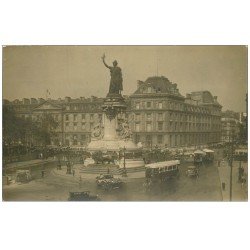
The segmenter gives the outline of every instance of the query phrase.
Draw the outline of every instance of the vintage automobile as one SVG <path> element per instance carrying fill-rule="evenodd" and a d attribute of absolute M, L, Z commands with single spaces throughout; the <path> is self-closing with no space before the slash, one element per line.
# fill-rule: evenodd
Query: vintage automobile
<path fill-rule="evenodd" d="M 91 195 L 89 191 L 83 191 L 79 192 L 69 192 L 69 196 L 68 201 L 98 201 L 102 200 L 97 196 L 99 195 Z"/>
<path fill-rule="evenodd" d="M 21 183 L 26 183 L 30 181 L 31 181 L 32 177 L 31 179 L 31 174 L 29 170 L 17 170 L 16 175 L 16 177 L 15 181 Z"/>
<path fill-rule="evenodd" d="M 110 179 L 114 178 L 115 177 L 111 174 L 100 174 L 100 175 L 96 177 L 96 180 Z"/>
<path fill-rule="evenodd" d="M 2 184 L 4 185 L 8 185 L 12 183 L 12 179 L 11 176 L 7 175 L 3 175 L 2 180 Z"/>
<path fill-rule="evenodd" d="M 108 190 L 119 189 L 123 186 L 124 182 L 119 178 L 114 178 L 110 179 L 106 179 L 101 185 L 101 186 L 104 190 Z"/>
<path fill-rule="evenodd" d="M 120 178 L 114 178 L 113 175 L 107 174 L 103 175 L 97 176 L 96 180 L 97 186 L 105 190 L 107 190 L 118 189 L 122 187 L 123 183 Z"/>
<path fill-rule="evenodd" d="M 199 169 L 195 166 L 189 166 L 186 171 L 186 175 L 189 177 L 197 177 L 198 179 L 199 175 Z"/>

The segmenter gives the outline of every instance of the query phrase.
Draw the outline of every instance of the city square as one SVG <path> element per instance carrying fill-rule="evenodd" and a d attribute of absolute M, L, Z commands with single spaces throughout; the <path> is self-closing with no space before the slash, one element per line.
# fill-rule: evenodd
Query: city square
<path fill-rule="evenodd" d="M 54 249 L 117 249 L 121 250 L 136 249 L 149 250 L 156 249 L 187 250 L 235 249 L 248 248 L 249 243 L 248 158 L 248 104 L 249 1 L 113 1 L 14 1 L 1 1 L 2 75 L 2 167 L 1 242 L 2 248 L 35 250 Z"/>
<path fill-rule="evenodd" d="M 184 96 L 179 85 L 158 73 L 166 70 L 160 62 L 165 60 L 164 53 L 171 51 L 171 46 L 153 48 L 157 53 L 155 66 L 155 75 L 151 76 L 142 69 L 143 75 L 148 75 L 145 80 L 137 80 L 134 89 L 127 89 L 127 71 L 133 78 L 136 71 L 131 73 L 128 66 L 120 68 L 120 61 L 114 60 L 112 64 L 108 63 L 106 54 L 95 56 L 103 47 L 78 46 L 85 56 L 94 56 L 88 62 L 96 63 L 98 70 L 103 71 L 104 79 L 99 78 L 94 68 L 89 72 L 85 72 L 86 79 L 96 78 L 97 82 L 104 82 L 100 90 L 106 97 L 86 96 L 78 90 L 77 85 L 64 83 L 65 90 L 76 91 L 78 97 L 52 98 L 49 87 L 45 92 L 45 96 L 33 97 L 11 100 L 3 99 L 3 200 L 8 201 L 91 201 L 95 200 L 108 201 L 247 201 L 248 174 L 247 159 L 247 95 L 244 84 L 240 92 L 241 99 L 236 110 L 223 109 L 221 99 L 228 103 L 227 97 L 211 92 L 209 84 L 200 85 L 198 90 L 191 90 Z M 53 49 L 48 46 L 39 46 L 33 50 L 26 46 L 18 48 L 5 47 L 4 53 L 6 64 L 5 80 L 20 81 L 12 76 L 11 62 L 15 61 L 15 52 L 21 56 L 45 54 L 43 61 L 54 56 L 53 63 L 57 63 L 60 56 L 65 54 L 66 58 L 60 69 L 66 65 L 67 79 L 74 78 L 71 72 L 79 66 L 72 61 L 82 55 L 75 48 L 69 47 Z M 215 56 L 219 53 L 238 55 L 241 60 L 246 51 L 243 46 L 234 47 L 210 48 L 200 46 L 189 48 L 180 45 L 182 52 L 204 53 L 216 51 L 214 58 L 223 70 L 231 70 Z M 113 48 L 123 59 L 126 49 L 138 53 L 139 48 L 123 47 Z M 32 72 L 23 73 L 17 65 L 18 76 L 27 80 Z M 47 69 L 41 74 L 49 79 L 49 75 L 54 77 L 58 74 Z M 86 90 L 90 93 L 97 87 L 87 82 Z M 244 66 L 234 76 L 243 75 Z M 51 85 L 55 92 L 61 87 Z M 32 67 L 28 59 L 26 67 Z M 110 72 L 110 78 L 107 77 L 107 68 Z M 222 92 L 226 92 L 227 87 L 226 83 Z M 199 73 L 202 77 L 205 69 Z M 70 65 L 69 52 L 72 57 Z M 79 65 L 86 62 L 82 59 Z M 77 73 L 82 77 L 81 70 Z M 111 48 L 104 48 L 113 52 Z M 123 94 L 126 88 L 127 94 Z M 60 80 L 65 81 L 64 77 Z"/>

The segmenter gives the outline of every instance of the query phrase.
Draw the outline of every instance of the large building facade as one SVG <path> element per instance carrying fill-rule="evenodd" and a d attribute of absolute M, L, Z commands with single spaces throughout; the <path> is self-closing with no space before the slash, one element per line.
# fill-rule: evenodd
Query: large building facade
<path fill-rule="evenodd" d="M 217 101 L 217 97 L 212 95 L 209 91 L 192 92 L 185 97 L 180 94 L 176 84 L 171 83 L 166 77 L 149 77 L 145 82 L 139 81 L 138 82 L 136 91 L 128 97 L 125 97 L 128 107 L 126 116 L 133 134 L 133 138 L 136 143 L 140 142 L 147 147 L 152 147 L 156 145 L 160 147 L 179 147 L 195 145 L 200 145 L 220 142 L 221 138 L 221 106 Z M 26 119 L 31 119 L 38 122 L 43 114 L 50 114 L 59 124 L 54 135 L 51 140 L 51 145 L 85 146 L 91 141 L 91 132 L 95 124 L 99 122 L 102 118 L 102 110 L 103 98 L 96 98 L 98 97 L 71 99 L 69 96 L 64 99 L 53 100 L 33 99 L 35 98 L 12 101 L 4 100 L 4 105 L 10 107 L 15 110 L 18 115 Z"/>
<path fill-rule="evenodd" d="M 145 82 L 139 81 L 137 89 L 130 97 L 131 103 L 130 113 L 131 127 L 134 133 L 134 141 L 141 142 L 148 147 L 156 145 L 163 147 L 178 147 L 194 145 L 201 145 L 220 142 L 221 130 L 221 106 L 217 101 L 217 97 L 212 96 L 210 92 L 206 91 L 198 92 L 193 92 L 185 97 L 180 94 L 176 84 L 171 83 L 166 77 L 150 77 Z"/>
<path fill-rule="evenodd" d="M 228 143 L 233 141 L 234 140 L 243 140 L 241 132 L 242 133 L 241 129 L 247 130 L 246 129 L 246 120 L 247 114 L 245 113 L 240 112 L 236 112 L 229 110 L 222 112 L 221 123 L 222 127 L 221 140 L 223 143 Z"/>

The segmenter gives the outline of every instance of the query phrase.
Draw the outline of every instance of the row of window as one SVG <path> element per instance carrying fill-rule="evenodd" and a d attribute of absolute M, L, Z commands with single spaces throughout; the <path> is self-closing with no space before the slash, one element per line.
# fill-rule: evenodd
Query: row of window
<path fill-rule="evenodd" d="M 153 102 L 151 101 L 146 101 L 148 102 L 143 102 L 139 103 L 141 102 L 136 102 L 135 105 L 135 109 L 140 109 L 149 108 L 153 108 Z M 162 102 L 159 102 L 155 103 L 154 107 L 160 109 L 164 108 L 163 107 L 163 103 Z"/>
<path fill-rule="evenodd" d="M 101 105 L 95 104 L 70 104 L 72 105 L 67 105 L 66 108 L 66 110 L 78 111 L 79 110 L 89 110 L 91 113 L 91 111 L 94 112 L 92 111 L 97 110 L 101 108 Z"/>
<path fill-rule="evenodd" d="M 192 122 L 190 121 L 197 122 L 212 122 L 210 121 L 216 122 L 220 122 L 220 117 L 213 117 L 197 115 L 185 115 L 180 113 L 174 113 L 170 112 L 169 115 L 170 116 L 165 118 L 173 121 L 174 120 L 183 121 L 187 121 Z M 135 119 L 136 121 L 140 121 L 144 116 L 144 113 L 135 113 Z M 164 118 L 164 113 L 156 113 L 155 118 L 158 120 L 163 120 Z M 145 116 L 146 120 L 152 120 L 153 118 L 153 114 L 151 113 L 145 113 Z"/>
<path fill-rule="evenodd" d="M 86 114 L 69 114 L 65 115 L 65 121 L 69 121 L 71 120 L 75 121 L 82 120 L 86 120 L 87 116 Z M 102 114 L 89 114 L 89 118 L 90 120 L 94 120 L 94 118 L 98 118 L 99 120 L 102 119 Z"/>
<path fill-rule="evenodd" d="M 91 120 L 95 120 L 93 119 L 98 118 L 100 121 L 102 118 L 102 114 L 66 114 L 65 117 L 65 121 L 70 121 L 86 120 L 88 117 Z M 34 114 L 31 116 L 33 120 L 38 120 L 42 118 L 43 116 L 43 114 Z M 49 114 L 57 121 L 59 121 L 61 119 L 61 115 L 57 114 Z M 20 117 L 24 118 L 22 119 L 26 119 L 30 118 L 30 115 L 21 115 Z"/>
<path fill-rule="evenodd" d="M 74 131 L 76 131 L 80 129 L 82 130 L 86 130 L 89 129 L 91 131 L 92 130 L 94 126 L 94 122 L 90 122 L 89 125 L 89 127 L 86 126 L 88 125 L 84 122 L 80 123 L 74 122 L 75 123 L 66 122 L 65 124 L 65 128 L 66 130 L 70 130 L 70 128 L 73 128 Z"/>
<path fill-rule="evenodd" d="M 90 137 L 87 135 L 66 135 L 65 142 L 65 144 L 69 146 L 69 145 L 73 144 L 71 145 L 85 145 L 85 144 L 90 142 Z"/>
<path fill-rule="evenodd" d="M 189 105 L 182 103 L 175 102 L 169 101 L 164 102 L 162 101 L 144 101 L 138 102 L 140 101 L 135 101 L 134 108 L 138 110 L 141 109 L 149 109 L 154 108 L 159 109 L 168 108 L 172 110 L 184 111 L 189 112 L 197 112 L 205 114 L 209 114 L 210 112 L 206 108 Z M 217 114 L 219 110 L 214 110 L 215 114 Z"/>
<path fill-rule="evenodd" d="M 220 125 L 213 125 L 211 128 L 211 125 L 209 124 L 185 123 L 180 122 L 180 123 L 170 121 L 169 123 L 166 123 L 166 129 L 170 130 L 171 131 L 188 131 L 195 130 L 195 129 L 199 131 L 207 131 L 212 128 L 212 129 L 220 129 Z M 140 122 L 136 122 L 135 125 L 135 131 L 138 132 L 142 132 L 143 130 L 142 125 Z M 145 128 L 146 132 L 151 132 L 153 131 L 152 126 L 152 122 L 146 122 L 146 126 Z M 158 121 L 157 124 L 157 131 L 162 131 L 163 129 L 163 123 L 162 121 Z"/>
<path fill-rule="evenodd" d="M 140 88 L 140 92 L 144 94 L 157 93 L 162 93 L 162 89 L 159 87 L 157 88 L 153 87 L 153 88 L 150 86 L 146 87 L 148 86 L 143 86 L 145 87 Z M 175 95 L 179 94 L 178 90 L 174 87 L 170 86 L 172 87 L 168 87 L 167 89 L 167 93 L 168 92 L 172 94 L 177 94 Z M 149 82 L 148 84 L 150 84 Z"/>
<path fill-rule="evenodd" d="M 211 142 L 216 141 L 220 141 L 220 134 L 218 133 L 216 134 L 211 135 L 205 134 L 183 135 L 170 135 L 167 137 L 165 137 L 167 140 L 164 141 L 164 136 L 165 135 L 158 135 L 156 136 L 156 140 L 157 144 L 161 144 L 164 143 L 168 146 L 177 146 L 198 143 L 198 144 Z M 144 136 L 141 136 L 137 134 L 136 133 L 135 138 L 136 143 L 141 142 L 145 142 L 148 146 L 152 146 L 153 140 L 153 136 L 151 135 L 146 135 L 145 139 L 144 140 Z"/>

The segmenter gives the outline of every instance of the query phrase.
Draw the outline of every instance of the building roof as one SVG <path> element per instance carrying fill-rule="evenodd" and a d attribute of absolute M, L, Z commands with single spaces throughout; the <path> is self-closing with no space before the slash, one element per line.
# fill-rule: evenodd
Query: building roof
<path fill-rule="evenodd" d="M 222 106 L 218 103 L 217 98 L 217 96 L 213 96 L 209 91 L 195 91 L 197 92 L 192 92 L 189 95 L 192 100 L 197 101 L 197 104 L 200 105 L 211 105 Z"/>
<path fill-rule="evenodd" d="M 163 76 L 159 77 L 158 76 L 154 76 L 152 77 L 148 77 L 145 82 L 141 81 L 138 81 L 138 87 L 137 89 L 132 96 L 134 95 L 141 94 L 168 94 L 180 97 L 184 97 L 179 93 L 179 89 L 177 88 L 177 84 L 175 84 L 169 81 L 169 79 Z"/>

